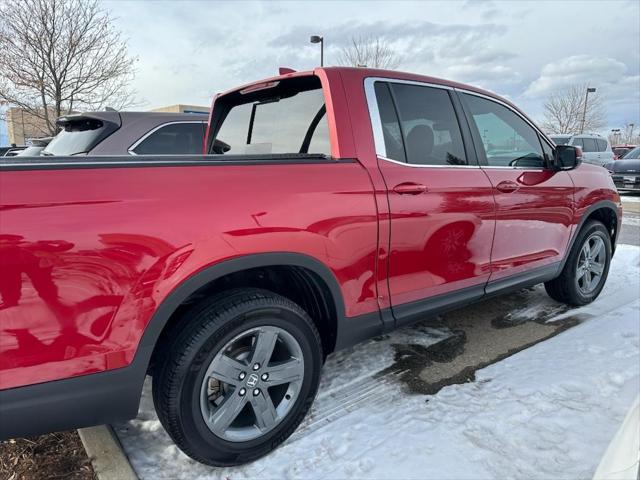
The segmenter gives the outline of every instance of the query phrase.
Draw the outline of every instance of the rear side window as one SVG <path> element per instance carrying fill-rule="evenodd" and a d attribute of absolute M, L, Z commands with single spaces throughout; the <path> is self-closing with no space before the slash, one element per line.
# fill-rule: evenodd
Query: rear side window
<path fill-rule="evenodd" d="M 544 168 L 546 164 L 537 132 L 519 116 L 508 108 L 493 101 L 473 95 L 462 94 L 476 130 L 476 136 L 480 138 L 488 166 L 506 166 L 528 168 Z"/>
<path fill-rule="evenodd" d="M 584 152 L 595 152 L 599 151 L 597 144 L 595 139 L 589 138 L 582 138 Z"/>
<path fill-rule="evenodd" d="M 167 155 L 190 154 L 201 154 L 203 146 L 203 126 L 202 122 L 193 122 L 189 123 L 183 122 L 164 125 L 151 133 L 133 148 L 131 152 L 137 155 Z"/>
<path fill-rule="evenodd" d="M 574 138 L 572 142 L 572 146 L 576 146 L 581 147 L 584 151 L 584 145 L 582 139 L 583 138 Z"/>
<path fill-rule="evenodd" d="M 381 120 L 386 151 L 389 158 L 397 160 L 406 160 L 409 164 L 445 166 L 449 165 L 466 165 L 467 161 L 460 129 L 452 103 L 447 90 L 417 85 L 394 83 L 385 84 L 378 82 L 375 88 Z"/>
<path fill-rule="evenodd" d="M 607 150 L 607 141 L 603 139 L 596 139 L 597 144 L 598 146 L 598 150 L 601 152 L 603 152 Z"/>
<path fill-rule="evenodd" d="M 245 154 L 289 154 L 302 153 L 331 155 L 331 149 L 324 96 L 318 77 L 305 77 L 292 80 L 278 82 L 261 90 L 244 94 L 240 91 L 229 94 L 229 99 L 222 97 L 217 109 L 228 109 L 215 137 L 218 141 L 228 145 L 229 149 L 225 151 L 216 151 L 216 146 L 212 148 L 212 153 Z"/>

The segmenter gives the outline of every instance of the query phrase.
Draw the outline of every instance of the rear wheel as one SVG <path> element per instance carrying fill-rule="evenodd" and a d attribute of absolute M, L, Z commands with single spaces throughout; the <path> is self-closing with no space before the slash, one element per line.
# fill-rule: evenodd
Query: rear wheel
<path fill-rule="evenodd" d="M 609 233 L 602 223 L 593 220 L 587 222 L 578 235 L 560 276 L 544 284 L 547 292 L 555 300 L 572 305 L 578 306 L 588 304 L 597 298 L 605 284 L 608 274 L 611 258 L 611 241 Z"/>
<path fill-rule="evenodd" d="M 249 462 L 269 452 L 291 435 L 305 416 L 317 392 L 322 355 L 319 335 L 313 323 L 304 310 L 284 297 L 262 290 L 252 289 L 227 292 L 200 305 L 187 314 L 180 334 L 168 344 L 162 365 L 153 380 L 153 394 L 155 406 L 162 424 L 178 446 L 192 458 L 209 465 L 226 466 Z"/>

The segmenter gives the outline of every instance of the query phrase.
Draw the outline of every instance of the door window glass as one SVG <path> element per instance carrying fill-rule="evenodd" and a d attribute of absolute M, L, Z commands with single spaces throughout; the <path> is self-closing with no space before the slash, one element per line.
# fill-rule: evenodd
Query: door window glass
<path fill-rule="evenodd" d="M 584 147 L 584 149 L 583 147 L 584 152 L 596 152 L 598 151 L 598 147 L 596 143 L 596 140 L 591 138 L 584 138 L 582 139 Z"/>
<path fill-rule="evenodd" d="M 389 83 L 400 122 L 400 130 L 404 142 L 404 146 L 408 163 L 424 165 L 466 165 L 467 161 L 459 125 L 448 91 L 443 89 L 396 83 Z"/>
<path fill-rule="evenodd" d="M 473 95 L 463 94 L 468 109 L 477 130 L 477 134 L 481 141 L 488 166 L 505 166 L 535 168 L 545 168 L 545 162 L 541 146 L 536 132 L 530 125 L 508 108 L 493 101 Z"/>
<path fill-rule="evenodd" d="M 542 146 L 543 152 L 545 159 L 545 167 L 549 167 L 550 166 L 553 159 L 553 157 L 554 153 L 552 148 L 544 139 L 540 138 L 540 142 Z"/>
<path fill-rule="evenodd" d="M 598 150 L 601 152 L 603 152 L 607 150 L 607 141 L 603 139 L 596 139 L 597 144 L 598 146 Z"/>
<path fill-rule="evenodd" d="M 381 82 L 376 82 L 374 86 L 382 128 L 383 138 L 385 146 L 385 156 L 390 159 L 405 162 L 406 160 L 402 136 L 398 119 L 396 114 L 388 84 Z"/>

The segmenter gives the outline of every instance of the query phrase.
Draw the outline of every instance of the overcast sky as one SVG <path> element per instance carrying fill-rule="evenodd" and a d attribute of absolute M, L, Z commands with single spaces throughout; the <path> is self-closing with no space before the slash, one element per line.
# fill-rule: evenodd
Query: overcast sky
<path fill-rule="evenodd" d="M 279 65 L 301 70 L 319 65 L 319 46 L 308 43 L 311 34 L 323 35 L 325 39 L 325 65 L 337 63 L 340 49 L 354 36 L 380 36 L 388 40 L 401 58 L 401 70 L 447 78 L 483 87 L 508 97 L 537 120 L 542 119 L 542 104 L 549 93 L 568 84 L 588 82 L 605 101 L 609 128 L 621 127 L 630 122 L 640 125 L 640 3 L 635 0 L 613 1 L 505 1 L 337 2 L 180 2 L 104 1 L 129 41 L 130 52 L 139 58 L 135 88 L 144 109 L 177 103 L 208 105 L 214 93 L 247 82 L 276 74 Z"/>

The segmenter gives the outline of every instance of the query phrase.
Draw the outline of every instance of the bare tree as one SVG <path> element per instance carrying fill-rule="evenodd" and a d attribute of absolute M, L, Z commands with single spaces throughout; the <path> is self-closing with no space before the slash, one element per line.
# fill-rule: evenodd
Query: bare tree
<path fill-rule="evenodd" d="M 545 120 L 542 127 L 550 133 L 580 133 L 581 129 L 585 132 L 594 132 L 605 126 L 606 118 L 601 97 L 596 94 L 589 95 L 586 112 L 584 110 L 587 85 L 573 85 L 551 94 L 544 105 Z M 582 128 L 583 113 L 584 115 L 584 127 Z"/>
<path fill-rule="evenodd" d="M 385 39 L 378 37 L 361 37 L 352 37 L 350 44 L 342 48 L 339 58 L 339 64 L 347 66 L 356 66 L 385 69 L 395 69 L 400 65 L 401 59 Z"/>
<path fill-rule="evenodd" d="M 51 135 L 56 132 L 55 121 L 58 116 L 80 109 L 98 110 L 108 105 L 117 108 L 124 108 L 133 104 L 133 93 L 128 87 L 135 74 L 134 67 L 136 59 L 128 55 L 125 41 L 114 27 L 111 16 L 99 7 L 98 0 L 3 0 L 0 4 L 0 99 L 20 108 L 30 117 L 40 120 Z"/>

